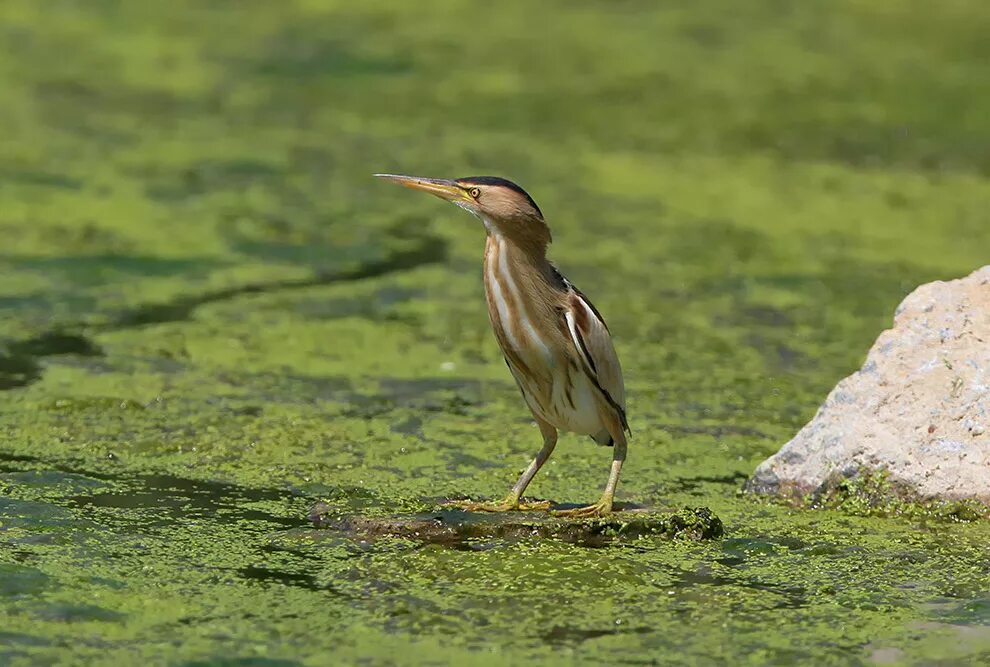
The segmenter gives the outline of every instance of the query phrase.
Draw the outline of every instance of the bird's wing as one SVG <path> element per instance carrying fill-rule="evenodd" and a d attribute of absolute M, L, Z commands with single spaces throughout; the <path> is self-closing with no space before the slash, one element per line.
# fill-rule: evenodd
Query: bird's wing
<path fill-rule="evenodd" d="M 616 412 L 624 429 L 629 430 L 625 410 L 625 393 L 621 367 L 606 324 L 597 310 L 581 292 L 568 283 L 570 288 L 564 317 L 569 335 L 582 362 L 583 369 Z"/>

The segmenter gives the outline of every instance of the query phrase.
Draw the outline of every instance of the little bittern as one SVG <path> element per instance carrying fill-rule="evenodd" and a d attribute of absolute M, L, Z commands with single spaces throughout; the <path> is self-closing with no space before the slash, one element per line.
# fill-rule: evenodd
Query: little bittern
<path fill-rule="evenodd" d="M 610 513 L 621 467 L 626 456 L 628 428 L 621 368 L 605 322 L 591 302 L 558 271 L 545 255 L 552 236 L 539 207 L 523 189 L 511 181 L 495 177 L 474 177 L 446 180 L 386 174 L 376 175 L 404 186 L 425 191 L 469 211 L 484 223 L 487 233 L 484 261 L 484 282 L 490 321 L 506 362 L 543 436 L 543 446 L 502 503 L 460 503 L 465 509 L 489 511 L 548 509 L 549 503 L 522 503 L 521 498 L 530 481 L 552 454 L 560 430 L 591 436 L 599 445 L 614 446 L 610 473 L 602 498 L 594 505 L 557 513 L 572 516 L 597 516 Z"/>

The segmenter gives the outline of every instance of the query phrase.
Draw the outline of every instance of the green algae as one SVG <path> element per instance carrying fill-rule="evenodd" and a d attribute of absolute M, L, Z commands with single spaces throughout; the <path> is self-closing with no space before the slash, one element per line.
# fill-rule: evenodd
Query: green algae
<path fill-rule="evenodd" d="M 923 518 L 967 522 L 990 518 L 990 508 L 975 500 L 956 500 L 926 499 L 891 480 L 889 472 L 883 469 L 874 470 L 862 469 L 855 476 L 827 482 L 822 490 L 803 499 L 803 503 L 808 507 L 836 509 L 860 516 L 906 516 L 917 519 Z"/>
<path fill-rule="evenodd" d="M 0 5 L 0 124 L 0 537 L 0 663 L 296 664 L 357 663 L 974 663 L 990 657 L 990 529 L 985 521 L 953 523 L 889 509 L 868 484 L 812 509 L 761 503 L 737 492 L 754 467 L 805 423 L 834 382 L 854 369 L 903 296 L 920 282 L 962 275 L 986 261 L 990 130 L 985 72 L 989 15 L 983 3 L 803 3 L 753 2 L 730 10 L 717 2 L 501 3 L 496 10 L 454 0 L 374 7 L 340 2 L 9 2 Z M 448 177 L 483 172 L 511 176 L 530 190 L 554 226 L 554 258 L 607 316 L 625 366 L 634 435 L 619 500 L 657 507 L 708 506 L 725 523 L 724 539 L 700 543 L 649 538 L 594 549 L 553 539 L 479 539 L 463 550 L 393 538 L 366 543 L 308 525 L 310 506 L 322 499 L 336 515 L 382 517 L 431 512 L 438 496 L 494 497 L 506 490 L 540 444 L 490 336 L 478 275 L 483 232 L 469 217 L 376 184 L 370 174 L 386 169 Z M 606 479 L 609 453 L 568 436 L 531 490 L 561 503 L 591 502 Z"/>

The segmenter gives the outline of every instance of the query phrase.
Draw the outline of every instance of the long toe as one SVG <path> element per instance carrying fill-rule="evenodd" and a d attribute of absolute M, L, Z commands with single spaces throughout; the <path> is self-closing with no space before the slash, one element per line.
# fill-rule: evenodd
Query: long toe
<path fill-rule="evenodd" d="M 518 511 L 548 511 L 551 507 L 551 501 L 539 501 L 519 502 L 514 509 Z"/>
<path fill-rule="evenodd" d="M 443 507 L 452 507 L 471 512 L 499 512 L 522 511 L 545 511 L 550 509 L 551 505 L 550 501 L 543 501 L 521 502 L 510 498 L 502 501 L 494 502 L 479 502 L 467 500 L 450 501 L 443 503 Z"/>
<path fill-rule="evenodd" d="M 554 511 L 553 515 L 558 517 L 573 518 L 590 518 L 607 516 L 612 513 L 612 506 L 601 503 L 583 507 L 565 510 Z"/>
<path fill-rule="evenodd" d="M 451 501 L 445 502 L 442 506 L 460 509 L 471 512 L 503 512 L 512 510 L 515 507 L 505 502 L 481 502 L 466 500 L 461 500 L 457 501 Z"/>

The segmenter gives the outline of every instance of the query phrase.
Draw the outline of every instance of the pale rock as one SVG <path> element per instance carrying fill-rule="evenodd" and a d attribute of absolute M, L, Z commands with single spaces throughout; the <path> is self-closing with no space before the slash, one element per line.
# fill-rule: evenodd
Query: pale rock
<path fill-rule="evenodd" d="M 908 296 L 896 310 L 893 328 L 880 334 L 861 369 L 838 383 L 812 420 L 794 438 L 758 467 L 746 488 L 759 493 L 802 494 L 820 492 L 838 480 L 856 475 L 862 470 L 887 470 L 891 482 L 923 499 L 976 499 L 990 504 L 990 284 L 990 266 L 986 266 L 964 278 L 946 282 L 939 281 L 923 285 Z"/>

